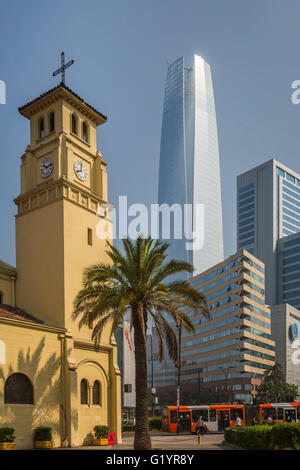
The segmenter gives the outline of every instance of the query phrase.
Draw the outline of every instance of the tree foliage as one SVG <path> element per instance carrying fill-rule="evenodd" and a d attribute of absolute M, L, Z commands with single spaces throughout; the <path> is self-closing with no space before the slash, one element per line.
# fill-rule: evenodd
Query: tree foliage
<path fill-rule="evenodd" d="M 256 400 L 259 402 L 283 402 L 287 401 L 291 402 L 295 400 L 298 394 L 298 390 L 296 385 L 289 384 L 285 382 L 282 366 L 278 363 L 275 363 L 275 365 L 266 371 L 263 377 L 262 382 L 258 389 L 257 394 Z"/>
<path fill-rule="evenodd" d="M 178 356 L 178 345 L 174 326 L 178 328 L 181 324 L 187 331 L 194 331 L 191 315 L 187 314 L 188 310 L 200 313 L 209 317 L 204 296 L 196 290 L 186 281 L 177 280 L 177 276 L 184 272 L 193 273 L 193 267 L 190 263 L 174 260 L 167 261 L 167 254 L 168 244 L 140 236 L 134 242 L 129 239 L 123 240 L 123 254 L 109 243 L 106 252 L 110 262 L 98 264 L 85 269 L 83 287 L 75 299 L 74 306 L 73 319 L 79 319 L 79 327 L 95 323 L 91 339 L 99 346 L 104 327 L 109 324 L 113 331 L 122 324 L 125 315 L 130 315 L 130 323 L 134 333 L 136 384 L 136 422 L 135 449 L 151 449 L 148 418 L 147 373 L 146 346 L 146 335 L 149 318 L 153 322 L 158 338 L 158 359 L 162 360 L 165 344 L 171 360 L 176 361 Z M 171 318 L 172 326 L 166 315 Z"/>

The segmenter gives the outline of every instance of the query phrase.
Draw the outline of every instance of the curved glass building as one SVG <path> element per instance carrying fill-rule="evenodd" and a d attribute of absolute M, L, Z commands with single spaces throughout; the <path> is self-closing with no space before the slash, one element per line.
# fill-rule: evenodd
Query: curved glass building
<path fill-rule="evenodd" d="M 198 246 L 194 245 L 194 249 L 186 249 L 187 237 L 178 237 L 171 231 L 169 257 L 188 261 L 194 265 L 194 276 L 220 262 L 224 259 L 219 157 L 217 128 L 212 80 L 210 66 L 199 55 L 194 55 L 194 62 L 192 67 L 185 67 L 183 56 L 169 66 L 165 91 L 161 137 L 158 202 L 160 207 L 164 203 L 169 205 L 178 204 L 182 207 L 182 233 L 188 234 L 191 229 L 197 234 Z M 203 205 L 204 213 L 204 224 L 202 224 L 202 213 L 199 205 Z M 186 210 L 184 214 L 184 205 L 191 205 Z M 165 239 L 161 231 L 161 238 Z"/>

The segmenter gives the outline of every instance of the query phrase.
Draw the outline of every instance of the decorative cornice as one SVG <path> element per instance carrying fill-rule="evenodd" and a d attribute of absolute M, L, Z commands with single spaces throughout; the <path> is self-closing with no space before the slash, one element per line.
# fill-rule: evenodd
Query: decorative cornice
<path fill-rule="evenodd" d="M 23 195 L 18 196 L 14 201 L 18 208 L 18 216 L 59 200 L 66 199 L 75 204 L 97 215 L 97 205 L 107 203 L 105 200 L 91 193 L 83 188 L 81 188 L 69 181 L 65 177 L 61 177 L 59 180 L 49 185 L 43 185 Z"/>
<path fill-rule="evenodd" d="M 89 119 L 95 123 L 96 125 L 100 125 L 106 122 L 107 117 L 98 111 L 86 102 L 78 95 L 72 90 L 64 84 L 62 82 L 61 84 L 53 88 L 42 94 L 37 98 L 18 108 L 20 114 L 29 119 L 34 115 L 42 110 L 47 107 L 51 105 L 60 99 L 63 99 L 72 104 L 73 107 L 78 110 Z"/>
<path fill-rule="evenodd" d="M 78 338 L 74 338 L 74 348 L 80 349 L 91 350 L 101 352 L 110 353 L 114 346 L 105 344 L 100 344 L 96 350 L 95 345 L 95 344 L 91 341 Z"/>

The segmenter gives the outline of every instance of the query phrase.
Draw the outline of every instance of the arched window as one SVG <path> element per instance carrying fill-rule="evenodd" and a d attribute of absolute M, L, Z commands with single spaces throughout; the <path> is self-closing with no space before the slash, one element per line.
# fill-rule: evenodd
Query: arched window
<path fill-rule="evenodd" d="M 75 115 L 73 113 L 72 116 L 72 132 L 75 134 L 77 134 L 77 120 Z"/>
<path fill-rule="evenodd" d="M 49 131 L 52 132 L 55 130 L 55 116 L 54 112 L 51 112 L 49 116 Z"/>
<path fill-rule="evenodd" d="M 4 404 L 34 404 L 33 393 L 33 387 L 31 382 L 27 376 L 21 373 L 14 373 L 8 377 L 5 383 L 4 390 Z"/>
<path fill-rule="evenodd" d="M 39 136 L 40 138 L 44 137 L 45 133 L 44 122 L 44 118 L 40 118 L 39 121 Z"/>
<path fill-rule="evenodd" d="M 95 380 L 93 386 L 93 404 L 96 405 L 100 405 L 101 403 L 101 389 L 100 382 L 97 380 Z"/>
<path fill-rule="evenodd" d="M 88 140 L 88 133 L 87 126 L 85 122 L 83 122 L 82 125 L 82 138 L 86 143 Z"/>
<path fill-rule="evenodd" d="M 88 404 L 88 385 L 87 380 L 83 379 L 82 378 L 80 385 L 81 405 L 82 404 Z"/>

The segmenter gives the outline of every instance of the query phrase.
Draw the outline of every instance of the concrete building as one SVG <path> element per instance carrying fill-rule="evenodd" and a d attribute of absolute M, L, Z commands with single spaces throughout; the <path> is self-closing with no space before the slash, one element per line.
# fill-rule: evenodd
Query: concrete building
<path fill-rule="evenodd" d="M 287 303 L 300 310 L 300 232 L 296 234 L 287 236 L 279 240 L 278 241 L 278 261 L 277 284 L 277 300 L 279 304 L 283 303 Z"/>
<path fill-rule="evenodd" d="M 278 274 L 277 241 L 283 237 L 296 233 L 300 231 L 300 175 L 279 162 L 273 159 L 238 176 L 237 181 L 237 248 L 247 250 L 265 263 L 266 269 L 266 302 L 272 306 L 281 302 L 278 298 Z"/>
<path fill-rule="evenodd" d="M 271 322 L 270 309 L 265 303 L 265 283 L 264 264 L 245 250 L 241 250 L 229 258 L 192 278 L 189 282 L 205 295 L 211 317 L 209 321 L 199 314 L 189 313 L 192 318 L 196 329 L 195 333 L 182 332 L 181 357 L 182 366 L 181 375 L 181 384 L 190 386 L 198 383 L 200 373 L 201 389 L 206 388 L 221 396 L 229 392 L 234 400 L 251 401 L 265 371 L 274 364 L 275 353 L 274 348 L 275 344 L 271 337 Z"/>
<path fill-rule="evenodd" d="M 300 382 L 300 375 L 299 358 L 300 354 L 296 352 L 299 351 L 299 345 L 295 342 L 299 339 L 300 325 L 300 311 L 288 304 L 282 304 L 280 305 L 272 306 L 271 312 L 272 320 L 271 326 L 272 338 L 275 342 L 276 346 L 275 353 L 276 351 L 275 360 L 282 366 L 285 377 L 286 383 L 297 385 L 299 390 Z"/>
<path fill-rule="evenodd" d="M 187 67 L 182 56 L 171 64 L 168 69 L 164 100 L 160 153 L 158 205 L 166 204 L 170 207 L 177 204 L 182 212 L 182 226 L 176 228 L 187 231 L 192 229 L 198 233 L 199 239 L 204 237 L 204 244 L 200 249 L 187 250 L 185 236 L 177 237 L 171 232 L 171 245 L 168 251 L 170 258 L 185 260 L 193 264 L 196 274 L 223 260 L 223 234 L 218 140 L 213 87 L 210 66 L 200 55 L 194 55 L 194 60 L 191 67 Z M 204 205 L 204 224 L 199 228 L 196 223 L 196 212 L 198 205 Z M 184 207 L 188 203 L 193 210 L 186 212 L 183 228 L 183 215 Z M 197 221 L 202 220 L 198 214 Z M 161 234 L 162 240 L 165 235 Z"/>

